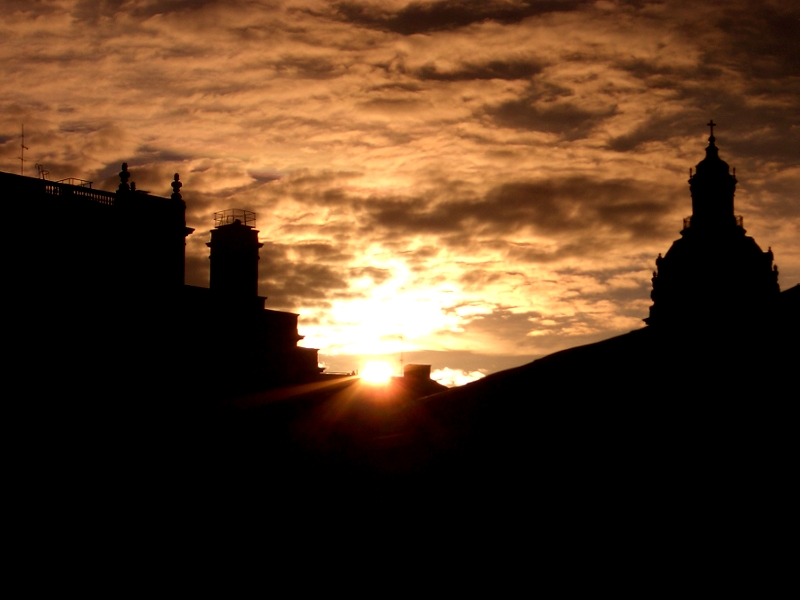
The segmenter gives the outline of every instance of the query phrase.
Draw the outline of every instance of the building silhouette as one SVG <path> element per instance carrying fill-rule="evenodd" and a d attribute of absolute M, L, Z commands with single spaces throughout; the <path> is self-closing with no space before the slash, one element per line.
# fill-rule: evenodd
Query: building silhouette
<path fill-rule="evenodd" d="M 9 248 L 2 261 L 6 275 L 6 303 L 11 306 L 10 345 L 16 349 L 12 372 L 37 389 L 39 395 L 62 394 L 68 389 L 94 399 L 129 395 L 143 400 L 208 398 L 313 380 L 320 374 L 316 350 L 298 347 L 297 314 L 265 309 L 265 298 L 258 295 L 258 233 L 253 212 L 235 209 L 217 212 L 209 244 L 211 269 L 210 288 L 185 285 L 185 239 L 195 230 L 187 226 L 179 176 L 175 174 L 169 199 L 137 190 L 125 163 L 116 193 L 92 189 L 91 182 L 73 179 L 57 182 L 0 172 L 0 189 L 7 205 L 16 207 L 6 240 Z"/>
<path fill-rule="evenodd" d="M 720 158 L 713 130 L 713 119 L 709 124 L 711 132 L 705 158 L 697 165 L 695 174 L 690 171 L 689 183 L 692 201 L 692 215 L 684 219 L 682 238 L 674 242 L 666 255 L 657 257 L 651 296 L 654 302 L 646 322 L 651 325 L 695 324 L 728 326 L 734 321 L 756 322 L 768 316 L 779 295 L 778 272 L 771 249 L 763 252 L 753 238 L 745 235 L 742 216 L 734 215 L 734 196 L 737 179 L 727 163 Z"/>
<path fill-rule="evenodd" d="M 450 390 L 426 389 L 427 397 L 397 395 L 392 403 L 361 402 L 343 386 L 340 398 L 326 391 L 305 403 L 253 402 L 232 418 L 235 438 L 225 444 L 231 458 L 226 467 L 243 456 L 257 456 L 256 465 L 248 464 L 243 477 L 266 464 L 290 480 L 299 472 L 339 485 L 342 481 L 389 480 L 422 492 L 462 483 L 467 490 L 490 489 L 503 506 L 514 495 L 535 503 L 541 494 L 553 498 L 556 510 L 569 506 L 570 517 L 598 505 L 607 511 L 655 498 L 659 515 L 668 513 L 684 500 L 723 491 L 722 496 L 737 495 L 743 480 L 757 482 L 761 475 L 776 483 L 791 467 L 798 356 L 796 339 L 800 336 L 800 285 L 779 293 L 771 251 L 763 252 L 745 232 L 733 209 L 734 177 L 720 158 L 712 135 L 705 157 L 690 181 L 694 208 L 679 239 L 659 262 L 648 326 L 595 343 L 567 349 Z M 405 386 L 428 379 L 428 365 L 409 365 L 404 377 L 394 381 Z M 266 438 L 273 445 L 263 452 Z"/>
<path fill-rule="evenodd" d="M 621 523 L 633 524 L 632 548 L 646 535 L 660 543 L 671 535 L 707 533 L 711 519 L 737 540 L 751 530 L 784 532 L 796 513 L 791 475 L 796 467 L 796 412 L 800 285 L 778 294 L 772 256 L 759 250 L 733 215 L 733 181 L 712 143 L 692 182 L 693 214 L 680 239 L 659 263 L 653 311 L 646 327 L 593 344 L 572 348 L 437 394 L 426 365 L 409 365 L 390 398 L 360 387 L 350 378 L 315 381 L 315 351 L 297 348 L 296 315 L 266 310 L 254 284 L 259 245 L 254 214 L 237 210 L 217 212 L 210 242 L 212 282 L 208 289 L 183 285 L 183 257 L 186 228 L 178 178 L 171 198 L 155 198 L 123 186 L 113 195 L 80 186 L 0 174 L 0 188 L 14 212 L 7 222 L 4 299 L 14 303 L 7 320 L 12 356 L 5 372 L 15 391 L 7 403 L 24 405 L 29 414 L 12 449 L 42 488 L 43 514 L 72 497 L 93 512 L 105 503 L 118 519 L 125 499 L 134 498 L 134 515 L 148 506 L 171 519 L 170 498 L 182 486 L 190 494 L 180 507 L 214 497 L 210 513 L 220 510 L 215 495 L 235 504 L 225 514 L 263 514 L 274 522 L 275 498 L 335 499 L 350 489 L 360 492 L 346 502 L 362 515 L 363 498 L 400 499 L 392 516 L 419 512 L 436 523 L 450 513 L 470 536 L 475 518 L 516 533 L 525 523 L 553 523 L 568 544 L 588 535 L 602 544 L 618 538 Z M 245 393 L 299 377 L 311 383 L 251 394 Z M 217 398 L 227 391 L 239 396 L 229 402 L 201 404 L 196 399 Z M 168 414 L 166 401 L 189 401 Z M 298 524 L 320 510 L 303 508 Z M 565 538 L 565 522 L 576 530 Z"/>
<path fill-rule="evenodd" d="M 712 133 L 705 157 L 690 180 L 693 210 L 679 239 L 657 263 L 649 326 L 593 344 L 571 348 L 447 391 L 429 380 L 429 365 L 407 365 L 403 378 L 394 378 L 386 392 L 359 387 L 353 376 L 321 381 L 315 350 L 299 348 L 296 314 L 267 310 L 257 293 L 258 235 L 254 213 L 234 208 L 216 213 L 209 243 L 211 282 L 209 289 L 184 285 L 185 210 L 177 175 L 171 198 L 160 198 L 135 190 L 123 165 L 117 193 L 100 192 L 73 182 L 53 182 L 0 173 L 0 189 L 16 212 L 8 222 L 7 251 L 3 254 L 12 356 L 7 371 L 20 393 L 48 399 L 47 409 L 30 420 L 33 440 L 46 450 L 47 460 L 85 439 L 86 456 L 99 457 L 104 474 L 119 468 L 117 454 L 131 453 L 171 479 L 175 471 L 164 455 L 176 456 L 181 470 L 190 462 L 204 481 L 212 469 L 226 484 L 232 480 L 271 494 L 285 482 L 329 482 L 385 480 L 436 485 L 459 481 L 474 489 L 504 490 L 509 485 L 568 491 L 563 497 L 578 511 L 598 497 L 659 496 L 671 488 L 692 499 L 723 479 L 736 496 L 743 473 L 761 490 L 760 476 L 779 482 L 792 467 L 800 321 L 800 285 L 780 293 L 771 251 L 763 252 L 745 232 L 732 207 L 736 178 L 720 158 Z M 142 432 L 157 429 L 168 402 L 180 405 L 159 445 L 143 439 Z M 80 463 L 84 455 L 71 451 L 70 465 Z M 230 402 L 197 403 L 228 395 Z M 263 392 L 289 382 L 305 384 Z"/>
<path fill-rule="evenodd" d="M 258 296 L 259 243 L 255 212 L 238 209 L 229 209 L 215 213 L 215 228 L 211 230 L 210 251 L 210 288 L 184 286 L 183 308 L 187 325 L 208 323 L 203 350 L 196 358 L 202 369 L 207 383 L 209 375 L 214 379 L 212 385 L 220 395 L 232 395 L 284 385 L 314 381 L 322 370 L 318 365 L 317 349 L 298 347 L 297 343 L 304 337 L 298 333 L 298 314 L 265 309 L 266 297 Z"/>

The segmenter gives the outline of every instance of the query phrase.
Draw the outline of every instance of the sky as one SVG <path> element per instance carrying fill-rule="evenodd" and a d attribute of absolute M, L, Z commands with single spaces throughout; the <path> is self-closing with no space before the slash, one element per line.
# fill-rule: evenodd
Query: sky
<path fill-rule="evenodd" d="M 173 172 L 180 173 L 189 226 L 196 229 L 187 242 L 187 284 L 208 286 L 208 241 L 215 211 L 231 208 L 254 210 L 262 243 L 259 290 L 271 309 L 297 312 L 304 346 L 320 348 L 320 360 L 330 371 L 359 369 L 371 357 L 433 364 L 434 378 L 453 386 L 554 352 L 644 327 L 656 255 L 667 252 L 691 210 L 687 173 L 703 158 L 712 117 L 720 156 L 737 170 L 736 212 L 762 249 L 773 248 L 783 290 L 800 282 L 800 1 L 505 0 L 372 1 L 245 0 L 0 0 L 0 170 L 20 173 L 20 128 L 25 125 L 25 174 L 35 176 L 37 162 L 56 180 L 73 176 L 92 181 L 96 189 L 116 190 L 121 162 L 126 161 L 138 188 L 168 197 Z M 202 344 L 203 323 L 191 335 Z"/>

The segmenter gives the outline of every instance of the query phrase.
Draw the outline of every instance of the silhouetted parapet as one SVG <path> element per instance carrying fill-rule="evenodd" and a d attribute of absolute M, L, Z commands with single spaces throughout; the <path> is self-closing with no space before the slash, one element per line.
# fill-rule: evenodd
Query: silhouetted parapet
<path fill-rule="evenodd" d="M 665 256 L 657 257 L 651 296 L 654 302 L 646 321 L 649 325 L 668 323 L 696 324 L 697 322 L 731 324 L 731 320 L 750 321 L 766 318 L 780 291 L 771 250 L 762 251 L 752 237 L 746 236 L 742 217 L 734 215 L 734 192 L 737 179 L 729 173 L 729 165 L 720 159 L 713 134 L 713 120 L 712 131 L 704 160 L 697 165 L 697 173 L 689 181 L 692 198 L 693 214 L 685 219 L 680 239 L 675 241 Z"/>
<path fill-rule="evenodd" d="M 26 250 L 26 260 L 19 262 L 27 273 L 25 287 L 32 295 L 42 290 L 51 295 L 55 289 L 64 294 L 59 301 L 60 306 L 82 297 L 97 298 L 104 294 L 123 293 L 123 299 L 135 294 L 148 293 L 155 289 L 178 288 L 184 284 L 185 237 L 193 231 L 185 225 L 185 202 L 163 197 L 131 193 L 128 165 L 124 163 L 120 172 L 120 183 L 116 193 L 90 188 L 83 179 L 71 178 L 58 182 L 4 173 L 0 173 L 0 185 L 8 198 L 15 199 L 48 215 L 47 224 L 41 228 L 38 239 L 48 241 L 35 251 Z M 52 242 L 58 239 L 64 250 L 54 261 Z M 21 239 L 30 234 L 21 231 L 14 234 Z M 40 269 L 47 265 L 46 275 Z M 32 244 L 26 240 L 26 249 Z M 115 299 L 117 305 L 123 300 Z"/>
<path fill-rule="evenodd" d="M 216 293 L 237 298 L 255 298 L 258 294 L 258 272 L 259 250 L 263 245 L 258 240 L 258 232 L 255 228 L 255 212 L 238 209 L 229 209 L 214 213 L 216 228 L 211 231 L 211 240 L 207 245 L 210 249 L 210 289 Z"/>

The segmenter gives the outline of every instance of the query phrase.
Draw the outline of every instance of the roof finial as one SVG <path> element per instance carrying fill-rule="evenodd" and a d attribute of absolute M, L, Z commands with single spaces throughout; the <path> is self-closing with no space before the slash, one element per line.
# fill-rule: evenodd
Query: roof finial
<path fill-rule="evenodd" d="M 710 132 L 709 143 L 713 145 L 715 141 L 714 133 L 713 132 L 713 128 L 718 124 L 714 124 L 713 119 L 706 125 L 710 127 Z"/>
<path fill-rule="evenodd" d="M 127 183 L 130 177 L 130 173 L 128 171 L 128 167 L 127 163 L 122 163 L 122 169 L 119 174 L 121 182 L 118 189 L 118 192 L 125 192 L 130 190 L 128 183 Z"/>
<path fill-rule="evenodd" d="M 183 184 L 180 182 L 178 173 L 174 173 L 174 180 L 171 184 L 173 191 L 171 198 L 175 200 L 181 200 L 182 198 L 181 193 L 180 195 L 180 190 Z"/>

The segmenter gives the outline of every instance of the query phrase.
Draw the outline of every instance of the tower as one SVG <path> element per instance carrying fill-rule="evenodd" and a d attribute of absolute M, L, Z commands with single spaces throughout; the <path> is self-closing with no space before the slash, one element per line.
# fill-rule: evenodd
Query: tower
<path fill-rule="evenodd" d="M 770 305 L 776 301 L 780 291 L 777 280 L 778 274 L 771 250 L 763 252 L 753 238 L 745 235 L 742 216 L 734 215 L 734 194 L 737 181 L 728 164 L 720 158 L 713 130 L 713 119 L 709 124 L 711 132 L 705 158 L 697 165 L 695 175 L 690 171 L 689 183 L 692 200 L 692 215 L 684 219 L 681 239 L 675 241 L 665 256 L 657 256 L 651 295 L 653 302 L 647 324 L 660 326 L 671 324 L 696 328 L 702 325 L 730 326 L 735 322 L 751 322 L 768 317 Z"/>
<path fill-rule="evenodd" d="M 265 309 L 266 298 L 258 295 L 258 274 L 259 250 L 264 244 L 259 243 L 255 212 L 238 209 L 230 209 L 214 213 L 216 227 L 211 232 L 211 241 L 206 244 L 210 249 L 210 285 L 207 294 L 195 294 L 198 310 L 194 319 L 210 318 L 215 324 L 204 345 L 203 354 L 209 359 L 208 368 L 214 375 L 213 385 L 222 393 L 231 394 L 313 380 L 322 370 L 318 365 L 317 349 L 296 346 L 302 338 L 297 329 L 298 314 Z"/>
<path fill-rule="evenodd" d="M 232 298 L 255 298 L 258 294 L 258 271 L 259 249 L 264 245 L 258 242 L 258 231 L 254 229 L 256 221 L 255 212 L 238 209 L 229 209 L 214 213 L 216 228 L 211 231 L 211 240 L 207 245 L 210 249 L 210 288 L 213 292 Z"/>

